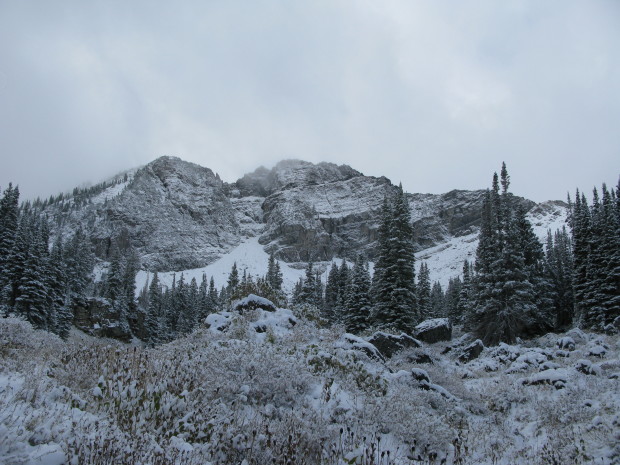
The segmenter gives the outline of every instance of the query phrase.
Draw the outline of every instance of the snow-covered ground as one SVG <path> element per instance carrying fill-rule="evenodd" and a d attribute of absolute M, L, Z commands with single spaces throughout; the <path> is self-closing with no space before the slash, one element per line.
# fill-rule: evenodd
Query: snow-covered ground
<path fill-rule="evenodd" d="M 385 360 L 366 339 L 343 333 L 341 328 L 322 328 L 289 310 L 268 311 L 256 309 L 210 315 L 206 326 L 172 343 L 152 349 L 92 338 L 75 331 L 67 342 L 12 318 L 0 320 L 0 461 L 3 465 L 122 464 L 242 464 L 251 465 L 296 463 L 300 464 L 447 465 L 615 464 L 620 462 L 620 338 L 572 330 L 565 334 L 551 334 L 519 344 L 485 348 L 479 357 L 465 364 L 458 358 L 471 338 L 465 334 L 456 340 L 406 349 Z"/>
<path fill-rule="evenodd" d="M 258 242 L 259 237 L 252 237 L 243 242 L 229 253 L 213 263 L 204 267 L 180 272 L 166 272 L 158 273 L 158 278 L 163 285 L 171 287 L 174 274 L 178 280 L 183 272 L 185 283 L 190 282 L 193 277 L 200 283 L 204 272 L 207 276 L 207 279 L 214 278 L 215 285 L 218 289 L 227 284 L 227 280 L 234 263 L 236 262 L 240 278 L 245 270 L 254 277 L 266 275 L 269 256 Z M 283 287 L 289 293 L 299 278 L 305 275 L 305 271 L 290 267 L 287 263 L 279 261 L 283 277 Z M 142 271 L 137 274 L 136 283 L 138 291 L 144 287 L 149 273 Z"/>

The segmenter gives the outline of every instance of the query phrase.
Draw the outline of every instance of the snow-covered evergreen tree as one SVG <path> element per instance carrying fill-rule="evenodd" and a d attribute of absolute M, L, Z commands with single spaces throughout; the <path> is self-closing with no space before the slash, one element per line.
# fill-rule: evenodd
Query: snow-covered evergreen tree
<path fill-rule="evenodd" d="M 361 255 L 358 255 L 354 266 L 351 272 L 351 276 L 347 294 L 346 310 L 343 315 L 346 331 L 356 334 L 360 333 L 369 326 L 370 313 L 372 309 L 372 303 L 370 297 L 370 288 L 371 282 L 366 261 Z"/>
<path fill-rule="evenodd" d="M 431 311 L 431 291 L 430 272 L 426 263 L 422 262 L 419 269 L 418 276 L 418 281 L 416 291 L 419 315 L 421 320 L 429 318 Z"/>
<path fill-rule="evenodd" d="M 373 284 L 373 293 L 375 298 L 374 319 L 376 324 L 380 327 L 399 331 L 412 332 L 415 325 L 421 318 L 416 302 L 415 285 L 413 230 L 408 202 L 400 185 L 391 201 L 386 198 L 384 202 L 378 242 L 379 247 Z"/>

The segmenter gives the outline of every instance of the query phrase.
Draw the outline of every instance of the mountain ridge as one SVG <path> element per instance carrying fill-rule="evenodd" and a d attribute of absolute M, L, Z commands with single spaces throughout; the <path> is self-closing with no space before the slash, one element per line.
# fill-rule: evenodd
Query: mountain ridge
<path fill-rule="evenodd" d="M 301 160 L 283 160 L 270 169 L 260 167 L 231 183 L 226 182 L 210 169 L 175 157 L 163 156 L 140 168 L 127 171 L 122 180 L 93 195 L 81 197 L 71 196 L 43 207 L 51 222 L 52 234 L 66 236 L 80 226 L 89 236 L 99 259 L 107 261 L 115 245 L 123 252 L 132 246 L 140 256 L 143 269 L 151 271 L 178 271 L 203 267 L 215 261 L 249 238 L 257 236 L 265 250 L 284 262 L 328 261 L 335 257 L 352 259 L 359 252 L 371 259 L 375 256 L 379 215 L 384 198 L 396 189 L 388 178 L 367 176 L 349 166 L 324 162 L 315 164 Z M 444 194 L 407 194 L 415 232 L 414 241 L 419 252 L 457 237 L 474 233 L 479 223 L 484 190 L 469 191 L 453 190 Z M 530 210 L 536 203 L 525 199 L 517 198 Z"/>

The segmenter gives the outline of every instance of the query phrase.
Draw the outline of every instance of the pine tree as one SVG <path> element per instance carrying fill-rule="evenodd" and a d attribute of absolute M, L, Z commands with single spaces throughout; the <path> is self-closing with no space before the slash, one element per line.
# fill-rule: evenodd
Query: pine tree
<path fill-rule="evenodd" d="M 430 273 L 427 264 L 425 262 L 421 263 L 418 275 L 418 283 L 416 289 L 417 298 L 419 315 L 421 320 L 427 319 L 431 313 L 431 290 Z"/>
<path fill-rule="evenodd" d="M 208 295 L 209 303 L 209 313 L 215 312 L 220 307 L 219 300 L 218 292 L 215 286 L 213 275 L 210 280 L 209 287 Z"/>
<path fill-rule="evenodd" d="M 54 326 L 53 331 L 59 335 L 62 339 L 67 339 L 73 320 L 73 313 L 68 296 L 67 278 L 63 255 L 63 246 L 61 237 L 58 236 L 52 248 L 49 258 L 48 274 L 47 278 L 48 300 L 47 305 L 55 316 Z"/>
<path fill-rule="evenodd" d="M 335 262 L 333 262 L 328 276 L 325 291 L 325 300 L 323 316 L 331 323 L 335 323 L 337 314 L 336 311 L 338 305 L 339 281 L 339 269 Z"/>
<path fill-rule="evenodd" d="M 573 257 L 571 240 L 565 228 L 560 231 L 556 231 L 554 235 L 548 230 L 545 263 L 545 272 L 547 279 L 551 284 L 551 297 L 553 301 L 553 305 L 555 317 L 555 328 L 559 330 L 564 330 L 571 327 L 573 322 L 574 310 L 574 297 L 572 281 L 573 273 Z"/>
<path fill-rule="evenodd" d="M 436 318 L 445 317 L 445 298 L 443 290 L 440 283 L 437 280 L 432 287 L 430 300 L 431 302 L 430 308 L 431 308 L 429 317 Z"/>
<path fill-rule="evenodd" d="M 347 295 L 346 310 L 343 316 L 345 326 L 347 331 L 355 334 L 359 334 L 369 326 L 370 313 L 372 309 L 372 303 L 369 297 L 371 281 L 366 262 L 361 255 L 358 255 L 354 266 L 351 272 L 351 277 Z"/>
<path fill-rule="evenodd" d="M 451 320 L 455 323 L 461 323 L 468 319 L 470 310 L 472 306 L 473 297 L 472 296 L 473 281 L 474 279 L 473 274 L 474 272 L 472 266 L 467 259 L 465 260 L 463 266 L 463 276 L 458 299 L 456 306 L 456 313 L 451 316 Z"/>
<path fill-rule="evenodd" d="M 459 306 L 460 298 L 462 290 L 462 282 L 459 277 L 455 277 L 450 279 L 448 285 L 446 289 L 444 300 L 444 314 L 448 317 L 453 321 L 457 319 L 460 311 Z"/>
<path fill-rule="evenodd" d="M 509 177 L 504 163 L 501 173 L 502 193 L 498 193 L 500 183 L 496 174 L 494 175 L 492 189 L 486 193 L 482 215 L 482 222 L 476 258 L 476 287 L 475 298 L 467 326 L 473 329 L 474 333 L 488 345 L 494 345 L 502 341 L 512 343 L 518 336 L 535 334 L 548 328 L 546 308 L 537 308 L 547 299 L 543 294 L 545 288 L 536 281 L 542 276 L 542 247 L 533 234 L 523 212 L 515 206 L 512 195 L 508 193 Z"/>
<path fill-rule="evenodd" d="M 17 311 L 25 316 L 36 328 L 48 330 L 54 328 L 55 322 L 48 306 L 48 296 L 46 282 L 48 254 L 43 227 L 35 221 L 30 223 L 30 242 L 27 253 L 23 274 L 19 282 L 19 295 L 16 299 L 15 306 Z"/>
<path fill-rule="evenodd" d="M 407 332 L 411 333 L 415 325 L 421 318 L 416 300 L 415 285 L 413 230 L 408 202 L 400 185 L 391 204 L 385 199 L 382 215 L 382 221 L 379 231 L 379 255 L 375 268 L 375 281 L 373 285 L 376 303 L 374 313 L 374 318 L 378 325 L 384 328 Z"/>
<path fill-rule="evenodd" d="M 318 308 L 320 304 L 317 300 L 317 286 L 316 277 L 313 266 L 313 262 L 309 262 L 307 265 L 305 275 L 299 296 L 300 303 L 311 305 Z"/>
<path fill-rule="evenodd" d="M 165 336 L 164 332 L 165 328 L 165 322 L 162 317 L 162 293 L 157 271 L 155 271 L 148 289 L 148 307 L 145 320 L 145 330 L 147 337 L 147 341 L 152 345 L 165 341 Z"/>
<path fill-rule="evenodd" d="M 203 273 L 201 283 L 198 290 L 197 307 L 197 317 L 198 321 L 203 321 L 206 317 L 206 316 L 212 312 L 211 306 L 209 301 L 208 288 L 207 277 L 205 273 Z"/>
<path fill-rule="evenodd" d="M 9 302 L 12 292 L 10 275 L 11 273 L 9 260 L 13 250 L 16 235 L 19 223 L 19 191 L 18 187 L 13 188 L 11 183 L 4 192 L 0 202 L 0 306 L 4 308 L 5 313 L 12 304 Z M 0 308 L 0 315 L 4 312 Z"/>
<path fill-rule="evenodd" d="M 234 262 L 229 275 L 227 282 L 228 291 L 231 295 L 234 292 L 239 284 L 239 276 L 236 262 Z"/>

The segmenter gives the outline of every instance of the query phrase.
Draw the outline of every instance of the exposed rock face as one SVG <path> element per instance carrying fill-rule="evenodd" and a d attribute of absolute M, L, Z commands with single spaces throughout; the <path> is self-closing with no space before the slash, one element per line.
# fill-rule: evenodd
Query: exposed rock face
<path fill-rule="evenodd" d="M 374 258 L 374 250 L 379 222 L 379 217 L 383 199 L 393 188 L 388 179 L 359 176 L 350 179 L 326 183 L 294 185 L 268 196 L 263 205 L 264 218 L 266 223 L 266 229 L 260 240 L 271 251 L 275 252 L 277 258 L 290 262 L 330 260 L 333 256 L 350 257 L 361 251 Z"/>
<path fill-rule="evenodd" d="M 384 357 L 389 358 L 393 356 L 397 352 L 406 348 L 419 348 L 421 345 L 419 341 L 404 333 L 398 336 L 382 332 L 377 332 L 368 339 L 368 342 L 372 344 L 381 352 Z"/>
<path fill-rule="evenodd" d="M 425 342 L 432 343 L 451 340 L 452 334 L 452 327 L 449 320 L 446 318 L 435 319 L 427 320 L 419 324 L 415 329 L 415 337 Z"/>
<path fill-rule="evenodd" d="M 238 180 L 235 184 L 241 196 L 251 196 L 266 197 L 280 190 L 305 185 L 322 184 L 343 181 L 363 175 L 359 172 L 346 165 L 336 165 L 332 163 L 324 163 L 314 164 L 299 160 L 285 160 L 280 162 L 271 170 L 261 167 Z"/>
<path fill-rule="evenodd" d="M 74 326 L 88 334 L 100 337 L 105 337 L 117 339 L 126 342 L 130 342 L 132 335 L 129 326 L 126 322 L 123 324 L 120 312 L 112 307 L 110 303 L 107 299 L 99 298 L 91 298 L 72 302 L 72 307 L 74 315 Z"/>

